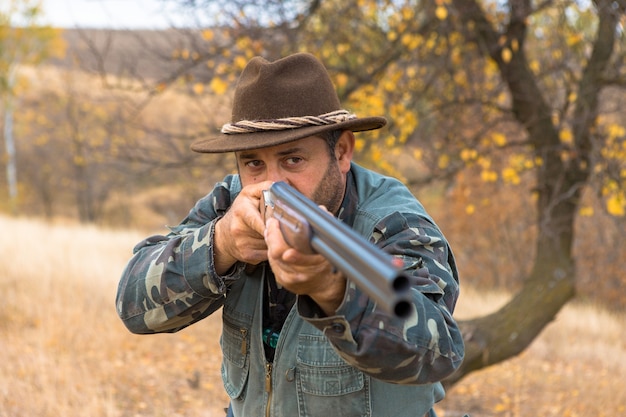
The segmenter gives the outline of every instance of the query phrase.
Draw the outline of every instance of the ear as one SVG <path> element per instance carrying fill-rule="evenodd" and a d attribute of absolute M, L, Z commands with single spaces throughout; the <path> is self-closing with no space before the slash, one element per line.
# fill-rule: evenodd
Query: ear
<path fill-rule="evenodd" d="M 342 133 L 337 142 L 335 146 L 335 156 L 339 167 L 341 172 L 345 174 L 349 171 L 352 159 L 355 146 L 355 138 L 353 132 L 349 130 L 342 131 Z"/>

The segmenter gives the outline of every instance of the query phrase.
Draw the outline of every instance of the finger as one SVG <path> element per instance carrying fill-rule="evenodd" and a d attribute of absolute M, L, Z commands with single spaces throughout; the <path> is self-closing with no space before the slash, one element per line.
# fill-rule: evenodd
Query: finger
<path fill-rule="evenodd" d="M 262 191 L 269 189 L 273 183 L 270 181 L 264 181 L 258 183 L 252 184 L 247 186 L 242 189 L 242 194 L 247 195 L 250 199 L 260 200 L 262 195 Z"/>
<path fill-rule="evenodd" d="M 264 234 L 264 238 L 270 253 L 270 257 L 279 258 L 284 251 L 289 247 L 285 241 L 280 228 L 280 224 L 278 220 L 274 218 L 268 218 L 265 224 Z"/>
<path fill-rule="evenodd" d="M 264 181 L 264 182 L 253 184 L 244 188 L 242 192 L 245 192 L 245 195 L 249 204 L 244 221 L 247 225 L 262 237 L 265 229 L 265 220 L 261 214 L 261 205 L 262 193 L 270 187 L 272 183 L 271 181 Z"/>
<path fill-rule="evenodd" d="M 265 224 L 263 219 L 261 216 L 260 212 L 255 209 L 251 209 L 246 211 L 243 220 L 246 225 L 253 231 L 255 232 L 255 236 L 263 240 L 263 237 L 265 229 Z"/>

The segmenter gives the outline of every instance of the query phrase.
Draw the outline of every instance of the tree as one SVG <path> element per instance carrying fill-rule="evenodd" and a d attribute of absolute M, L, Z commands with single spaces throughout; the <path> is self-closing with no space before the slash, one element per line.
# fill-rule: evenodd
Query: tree
<path fill-rule="evenodd" d="M 590 6 L 572 1 L 549 1 L 511 0 L 507 2 L 480 2 L 473 0 L 441 0 L 431 3 L 412 1 L 263 1 L 223 4 L 218 1 L 179 1 L 202 10 L 227 10 L 220 17 L 239 28 L 238 37 L 258 40 L 259 27 L 266 27 L 264 40 L 272 39 L 273 51 L 262 51 L 269 58 L 297 50 L 313 51 L 326 62 L 344 101 L 365 114 L 388 114 L 392 122 L 386 136 L 374 132 L 369 142 L 361 143 L 361 159 L 395 172 L 393 155 L 412 154 L 425 173 L 408 179 L 414 186 L 437 177 L 453 185 L 465 171 L 474 170 L 485 183 L 501 182 L 511 186 L 532 183 L 527 202 L 534 202 L 534 247 L 529 252 L 518 291 L 504 307 L 487 316 L 461 322 L 467 345 L 466 359 L 461 369 L 446 382 L 451 385 L 472 371 L 503 361 L 523 351 L 574 295 L 577 271 L 575 223 L 581 212 L 589 214 L 589 207 L 583 204 L 583 193 L 597 185 L 608 213 L 620 219 L 626 208 L 625 130 L 623 124 L 623 89 L 626 85 L 624 35 L 625 1 L 597 0 Z"/>
<path fill-rule="evenodd" d="M 12 212 L 17 213 L 17 199 L 18 195 L 17 178 L 16 148 L 13 130 L 13 112 L 18 90 L 18 72 L 20 65 L 33 64 L 39 62 L 52 53 L 62 53 L 63 45 L 58 42 L 59 32 L 49 27 L 37 26 L 37 21 L 41 14 L 39 2 L 28 0 L 10 0 L 8 6 L 0 12 L 0 96 L 2 100 L 4 116 L 4 128 L 3 132 L 6 156 L 6 171 L 9 200 Z"/>
<path fill-rule="evenodd" d="M 581 207 L 582 193 L 589 184 L 592 173 L 598 161 L 594 161 L 594 153 L 606 148 L 610 136 L 602 134 L 598 119 L 601 111 L 600 100 L 602 92 L 612 84 L 624 84 L 626 74 L 614 72 L 622 56 L 615 60 L 614 51 L 620 52 L 618 44 L 620 18 L 626 11 L 626 3 L 601 0 L 594 3 L 597 14 L 595 37 L 589 44 L 590 52 L 587 59 L 570 63 L 580 67 L 566 86 L 574 96 L 568 96 L 560 113 L 562 119 L 554 120 L 554 105 L 543 91 L 540 78 L 533 70 L 525 47 L 531 19 L 542 12 L 541 8 L 534 8 L 530 1 L 509 1 L 507 22 L 499 27 L 490 20 L 481 6 L 473 0 L 453 0 L 451 4 L 458 25 L 467 42 L 477 44 L 480 52 L 496 63 L 500 76 L 510 92 L 510 111 L 514 118 L 526 132 L 525 144 L 539 163 L 535 170 L 537 188 L 536 192 L 537 234 L 534 261 L 523 287 L 507 305 L 491 315 L 463 323 L 466 337 L 466 358 L 460 370 L 450 381 L 455 381 L 470 372 L 501 361 L 521 352 L 555 316 L 563 305 L 573 297 L 575 292 L 576 260 L 573 256 L 576 217 Z M 572 3 L 564 11 L 577 14 L 582 12 Z M 623 213 L 623 197 L 619 197 L 621 209 L 609 206 L 617 214 Z M 565 36 L 574 36 L 570 31 Z"/>

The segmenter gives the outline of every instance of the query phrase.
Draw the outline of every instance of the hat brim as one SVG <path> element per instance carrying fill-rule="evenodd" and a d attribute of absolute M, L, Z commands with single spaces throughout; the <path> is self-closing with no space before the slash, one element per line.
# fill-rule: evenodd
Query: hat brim
<path fill-rule="evenodd" d="M 248 133 L 228 134 L 222 134 L 213 138 L 196 141 L 191 146 L 191 150 L 201 153 L 220 153 L 241 151 L 269 147 L 279 145 L 319 134 L 327 131 L 338 130 L 350 130 L 354 132 L 372 130 L 382 128 L 387 122 L 384 117 L 364 117 L 328 125 L 303 127 L 294 129 Z"/>

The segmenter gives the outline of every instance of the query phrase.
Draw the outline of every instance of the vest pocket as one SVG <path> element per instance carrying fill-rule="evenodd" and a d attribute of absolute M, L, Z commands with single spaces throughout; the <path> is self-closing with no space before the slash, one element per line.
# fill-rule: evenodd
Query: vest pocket
<path fill-rule="evenodd" d="M 334 415 L 345 417 L 360 416 L 369 416 L 371 411 L 370 403 L 369 380 L 363 373 L 352 367 L 340 358 L 324 336 L 320 335 L 300 335 L 297 354 L 296 381 L 297 385 L 300 414 L 305 416 Z"/>
<path fill-rule="evenodd" d="M 227 394 L 232 398 L 240 398 L 246 385 L 249 371 L 249 353 L 250 339 L 249 330 L 252 323 L 241 320 L 236 320 L 232 317 L 224 315 L 222 335 L 220 342 L 223 354 L 223 358 L 221 370 L 222 377 Z"/>

